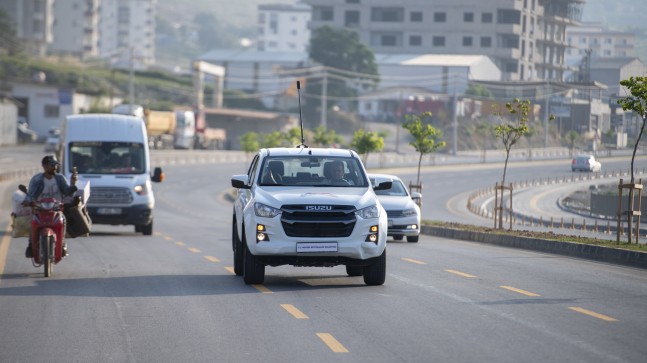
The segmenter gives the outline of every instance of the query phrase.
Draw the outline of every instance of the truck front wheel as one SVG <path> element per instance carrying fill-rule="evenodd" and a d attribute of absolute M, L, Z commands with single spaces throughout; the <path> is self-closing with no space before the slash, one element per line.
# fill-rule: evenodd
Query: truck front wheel
<path fill-rule="evenodd" d="M 264 280 L 265 270 L 265 265 L 258 262 L 256 258 L 250 251 L 247 245 L 246 240 L 244 232 L 242 242 L 244 245 L 244 247 L 243 279 L 246 284 L 262 284 Z"/>
<path fill-rule="evenodd" d="M 377 259 L 373 264 L 364 267 L 363 275 L 365 284 L 371 286 L 379 285 L 383 285 L 385 281 L 386 271 L 386 248 L 381 255 Z"/>

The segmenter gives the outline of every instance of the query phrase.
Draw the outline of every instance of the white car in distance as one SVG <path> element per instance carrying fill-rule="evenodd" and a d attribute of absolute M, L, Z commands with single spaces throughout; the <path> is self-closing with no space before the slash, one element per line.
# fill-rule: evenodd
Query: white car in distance
<path fill-rule="evenodd" d="M 421 215 L 419 206 L 415 201 L 416 199 L 420 200 L 423 196 L 417 192 L 410 193 L 400 178 L 394 175 L 380 174 L 369 174 L 369 178 L 373 184 L 377 180 L 392 180 L 392 187 L 388 189 L 376 190 L 375 192 L 380 202 L 386 211 L 388 220 L 388 236 L 392 236 L 396 241 L 402 240 L 405 235 L 408 242 L 418 242 L 419 238 L 420 230 Z"/>
<path fill-rule="evenodd" d="M 265 277 L 265 267 L 285 265 L 317 267 L 329 267 L 344 264 L 348 276 L 362 276 L 366 285 L 381 285 L 385 282 L 386 267 L 387 214 L 375 194 L 375 190 L 388 189 L 392 184 L 389 179 L 372 187 L 359 156 L 353 150 L 298 147 L 261 149 L 253 158 L 246 174 L 232 176 L 231 182 L 237 193 L 233 208 L 232 241 L 235 275 L 242 275 L 246 284 L 262 284 Z"/>

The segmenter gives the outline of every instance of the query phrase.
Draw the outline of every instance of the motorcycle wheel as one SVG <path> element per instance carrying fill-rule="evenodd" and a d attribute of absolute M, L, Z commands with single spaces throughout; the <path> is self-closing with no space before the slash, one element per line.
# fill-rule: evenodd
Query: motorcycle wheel
<path fill-rule="evenodd" d="M 52 246 L 52 236 L 41 236 L 40 244 L 41 250 L 41 260 L 43 265 L 44 271 L 44 277 L 50 277 L 52 272 L 52 262 L 51 255 L 53 251 Z"/>

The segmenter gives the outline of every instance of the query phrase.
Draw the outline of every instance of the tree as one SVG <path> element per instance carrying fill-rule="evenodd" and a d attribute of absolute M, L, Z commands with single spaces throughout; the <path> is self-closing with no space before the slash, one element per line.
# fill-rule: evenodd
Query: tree
<path fill-rule="evenodd" d="M 248 132 L 244 134 L 239 138 L 241 144 L 241 148 L 246 152 L 248 153 L 257 151 L 260 147 L 259 138 L 257 133 L 253 132 Z"/>
<path fill-rule="evenodd" d="M 493 98 L 491 91 L 484 86 L 479 84 L 473 84 L 469 86 L 465 92 L 465 95 L 478 96 L 476 97 L 487 98 Z"/>
<path fill-rule="evenodd" d="M 279 131 L 273 131 L 272 133 L 266 134 L 261 137 L 262 141 L 261 142 L 261 146 L 264 148 L 268 148 L 279 147 L 283 146 L 283 142 L 285 139 L 285 135 Z"/>
<path fill-rule="evenodd" d="M 309 56 L 313 61 L 326 67 L 326 73 L 332 73 L 336 70 L 347 71 L 336 74 L 327 74 L 327 97 L 356 97 L 356 91 L 347 84 L 347 80 L 354 78 L 355 81 L 366 81 L 358 75 L 368 75 L 368 79 L 376 84 L 378 80 L 378 69 L 373 52 L 367 46 L 360 42 L 358 34 L 352 30 L 343 28 L 337 29 L 326 25 L 313 31 L 310 42 Z M 323 79 L 306 82 L 306 95 L 322 95 L 322 89 Z M 306 102 L 308 112 L 313 113 L 315 108 L 319 106 L 319 102 Z"/>
<path fill-rule="evenodd" d="M 502 181 L 501 185 L 505 185 L 505 180 L 510 151 L 513 145 L 515 145 L 520 138 L 529 131 L 528 124 L 528 119 L 531 103 L 528 99 L 523 101 L 516 99 L 505 104 L 508 115 L 512 120 L 508 119 L 499 108 L 498 105 L 493 105 L 494 113 L 500 120 L 500 124 L 495 126 L 495 135 L 497 139 L 501 139 L 506 152 Z"/>
<path fill-rule="evenodd" d="M 621 105 L 624 111 L 635 111 L 642 119 L 642 123 L 639 134 L 634 146 L 631 162 L 631 183 L 634 184 L 634 162 L 637 149 L 644 130 L 647 119 L 647 77 L 631 77 L 628 79 L 620 81 L 620 85 L 621 85 L 628 89 L 631 95 L 620 99 L 616 102 Z"/>
<path fill-rule="evenodd" d="M 420 174 L 422 158 L 424 154 L 433 153 L 438 149 L 444 147 L 447 143 L 441 139 L 443 139 L 443 132 L 429 124 L 423 124 L 422 118 L 431 116 L 431 112 L 426 112 L 420 115 L 405 115 L 405 123 L 401 126 L 408 131 L 415 140 L 409 143 L 419 154 L 417 178 L 417 185 L 420 185 Z"/>
<path fill-rule="evenodd" d="M 354 133 L 352 141 L 350 147 L 356 151 L 359 154 L 363 156 L 363 162 L 366 164 L 368 156 L 370 152 L 381 151 L 384 146 L 384 137 L 376 132 L 367 132 L 361 129 Z"/>
<path fill-rule="evenodd" d="M 569 147 L 571 154 L 573 153 L 575 145 L 575 143 L 579 138 L 579 133 L 573 130 L 570 130 L 566 135 L 566 139 L 569 145 Z"/>
<path fill-rule="evenodd" d="M 341 143 L 342 139 L 340 135 L 337 135 L 336 130 L 326 130 L 325 126 L 321 125 L 316 128 L 313 136 L 313 140 L 316 145 L 324 147 L 328 147 L 336 143 Z"/>

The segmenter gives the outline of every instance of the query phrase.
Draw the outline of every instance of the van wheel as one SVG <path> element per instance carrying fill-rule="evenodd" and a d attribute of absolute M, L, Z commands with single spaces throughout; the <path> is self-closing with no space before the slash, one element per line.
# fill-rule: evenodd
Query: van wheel
<path fill-rule="evenodd" d="M 405 236 L 401 235 L 394 235 L 393 238 L 394 241 L 399 241 L 403 240 L 403 237 Z"/>
<path fill-rule="evenodd" d="M 417 243 L 419 240 L 419 236 L 407 236 L 407 242 L 412 243 Z"/>
<path fill-rule="evenodd" d="M 152 221 L 147 225 L 141 226 L 141 231 L 143 234 L 144 235 L 152 235 L 153 231 L 153 223 Z"/>
<path fill-rule="evenodd" d="M 366 285 L 372 286 L 379 285 L 383 285 L 385 281 L 386 271 L 386 248 L 383 253 L 376 260 L 373 264 L 365 266 L 363 271 L 364 281 Z"/>
<path fill-rule="evenodd" d="M 246 284 L 262 284 L 264 280 L 265 270 L 265 265 L 258 262 L 256 258 L 250 251 L 246 243 L 245 235 L 243 232 L 243 237 L 242 241 L 244 245 L 244 247 L 243 279 Z"/>

